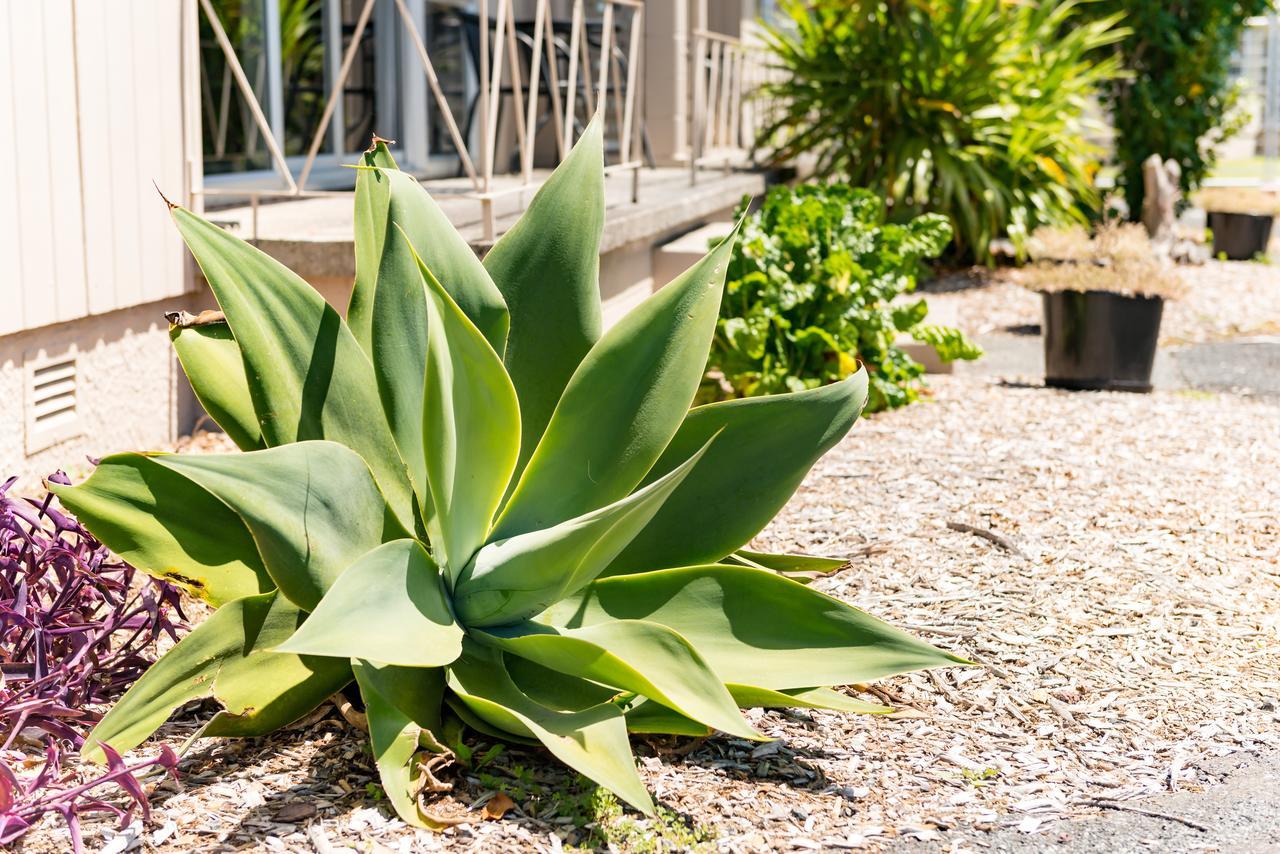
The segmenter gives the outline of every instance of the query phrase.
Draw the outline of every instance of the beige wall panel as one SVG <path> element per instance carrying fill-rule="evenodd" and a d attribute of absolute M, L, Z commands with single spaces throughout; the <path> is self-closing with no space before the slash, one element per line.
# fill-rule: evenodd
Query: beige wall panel
<path fill-rule="evenodd" d="M 16 130 L 14 120 L 12 87 L 6 82 L 14 79 L 11 42 L 12 32 L 7 8 L 0 6 L 0 82 L 0 118 L 0 336 L 24 328 L 24 311 L 20 282 L 21 262 L 18 229 L 17 171 L 20 165 L 12 153 L 16 151 Z"/>
<path fill-rule="evenodd" d="M 86 135 L 81 145 L 85 240 L 89 309 L 91 313 L 107 312 L 119 304 L 116 288 L 116 253 L 125 247 L 117 247 L 117 231 L 127 229 L 127 223 L 113 215 L 113 195 L 111 186 L 112 154 L 109 113 L 117 106 L 110 103 L 107 69 L 112 53 L 105 37 L 108 15 L 105 3 L 81 0 L 76 7 L 77 60 L 80 98 L 79 112 L 81 127 Z M 116 57 L 114 61 L 127 61 L 127 57 Z"/>
<path fill-rule="evenodd" d="M 2 159 L 17 163 L 16 186 L 20 256 L 20 288 L 25 328 L 44 325 L 85 315 L 86 301 L 77 142 L 76 104 L 70 0 L 51 0 L 41 3 L 8 3 L 9 53 L 13 75 L 3 83 L 11 88 L 15 135 Z"/>
<path fill-rule="evenodd" d="M 181 241 L 154 186 L 158 186 L 175 201 L 183 198 L 183 124 L 181 90 L 181 4 L 167 0 L 75 0 L 84 190 L 84 214 L 91 312 L 101 313 L 179 294 L 186 289 Z"/>

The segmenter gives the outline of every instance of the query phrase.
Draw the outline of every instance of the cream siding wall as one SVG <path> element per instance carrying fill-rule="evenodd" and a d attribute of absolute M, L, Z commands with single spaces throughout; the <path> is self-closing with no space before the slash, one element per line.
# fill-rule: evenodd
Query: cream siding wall
<path fill-rule="evenodd" d="M 181 294 L 188 288 L 181 243 L 151 182 L 177 200 L 182 200 L 185 155 L 181 76 L 182 60 L 181 18 L 185 4 L 176 0 L 5 0 L 0 3 L 0 336 L 100 314 Z"/>
<path fill-rule="evenodd" d="M 184 202 L 187 164 L 199 158 L 198 128 L 184 110 L 183 79 L 193 79 L 193 45 L 184 44 L 184 17 L 195 9 L 193 0 L 0 0 L 0 400 L 0 478 L 15 473 L 37 478 L 60 468 L 84 469 L 83 459 L 121 450 L 162 447 L 191 427 L 197 410 L 169 345 L 163 310 L 189 308 L 204 300 L 188 290 L 193 284 L 182 243 L 152 182 L 176 201 Z"/>

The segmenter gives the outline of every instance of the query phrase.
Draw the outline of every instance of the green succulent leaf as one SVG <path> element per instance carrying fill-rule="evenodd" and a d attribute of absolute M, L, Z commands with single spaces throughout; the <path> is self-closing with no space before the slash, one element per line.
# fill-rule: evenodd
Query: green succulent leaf
<path fill-rule="evenodd" d="M 894 712 L 892 708 L 859 700 L 829 688 L 790 689 L 785 691 L 775 691 L 750 685 L 730 684 L 726 686 L 738 705 L 743 708 L 804 708 L 823 709 L 865 714 L 886 714 Z"/>
<path fill-rule="evenodd" d="M 388 173 L 390 188 L 389 224 L 403 233 L 414 250 L 459 308 L 484 336 L 496 353 L 502 354 L 505 350 L 510 322 L 509 312 L 503 296 L 469 243 L 452 226 L 447 216 L 427 191 L 410 175 L 397 171 Z M 385 243 L 379 285 L 388 277 L 412 280 L 417 261 L 412 253 L 406 252 L 404 242 L 393 240 L 390 232 Z M 380 331 L 393 320 L 390 314 L 375 307 L 374 327 Z"/>
<path fill-rule="evenodd" d="M 348 448 L 335 442 L 309 441 L 250 453 L 223 455 L 159 455 L 148 458 L 197 485 L 232 508 L 252 534 L 267 572 L 284 595 L 304 610 L 313 610 L 335 579 L 357 559 L 386 540 L 407 536 L 394 518 L 363 460 Z M 179 512 L 181 506 L 169 503 L 169 510 Z"/>
<path fill-rule="evenodd" d="M 179 360 L 197 398 L 214 422 L 218 424 L 241 450 L 254 450 L 266 447 L 255 412 L 249 385 L 239 347 L 226 322 L 186 326 L 171 324 L 169 334 Z"/>
<path fill-rule="evenodd" d="M 891 714 L 894 709 L 861 701 L 827 688 L 795 689 L 783 692 L 736 684 L 727 684 L 727 688 L 736 704 L 742 708 L 809 708 L 868 714 Z M 626 711 L 629 732 L 701 737 L 711 734 L 711 729 L 698 721 L 649 699 L 644 699 Z"/>
<path fill-rule="evenodd" d="M 513 623 L 536 615 L 597 577 L 648 522 L 704 455 L 714 437 L 677 468 L 655 482 L 610 505 L 552 527 L 493 542 L 481 548 L 458 580 L 454 602 L 458 615 L 468 626 L 487 626 Z"/>
<path fill-rule="evenodd" d="M 603 129 L 601 120 L 593 120 L 569 154 L 537 192 L 523 216 L 496 242 L 483 261 L 512 314 L 504 359 L 520 400 L 522 439 L 517 474 L 522 470 L 542 435 L 568 381 L 600 335 L 602 326 L 599 285 L 599 249 L 604 220 Z"/>
<path fill-rule="evenodd" d="M 762 736 L 744 721 L 729 691 L 689 642 L 666 626 L 640 620 L 618 620 L 577 629 L 555 628 L 534 622 L 476 632 L 478 638 L 506 652 L 568 674 L 639 694 L 658 702 L 708 726 L 742 738 L 764 740 Z"/>
<path fill-rule="evenodd" d="M 655 734 L 688 736 L 697 738 L 711 735 L 713 731 L 711 727 L 707 726 L 655 701 L 643 699 L 626 711 L 626 723 L 629 732 L 641 734 Z"/>
<path fill-rule="evenodd" d="M 173 218 L 215 295 L 240 348 L 254 406 L 265 442 L 272 447 L 310 439 L 328 439 L 345 444 L 365 459 L 403 527 L 412 530 L 414 520 L 412 488 L 381 405 L 372 366 L 339 314 L 307 283 L 266 254 L 219 227 L 182 208 L 174 208 Z"/>
<path fill-rule="evenodd" d="M 849 564 L 849 559 L 797 554 L 775 554 L 751 551 L 746 549 L 739 549 L 725 558 L 723 562 L 768 569 L 802 583 L 807 583 L 836 571 Z"/>
<path fill-rule="evenodd" d="M 485 718 L 475 713 L 467 703 L 462 701 L 455 692 L 446 692 L 445 703 L 455 719 L 476 732 L 494 739 L 535 747 L 542 743 L 527 733 L 527 728 L 520 729 L 522 724 L 511 724 L 527 734 L 522 735 L 492 724 Z M 449 726 L 448 718 L 445 727 Z"/>
<path fill-rule="evenodd" d="M 444 674 L 442 669 L 406 668 L 377 664 L 365 661 L 354 661 L 351 665 L 364 702 L 373 754 L 383 788 L 399 816 L 411 825 L 438 830 L 444 826 L 421 809 L 418 798 L 422 785 L 415 758 L 423 741 L 439 750 L 438 733 L 442 733 L 441 712 L 444 689 Z"/>
<path fill-rule="evenodd" d="M 47 487 L 113 552 L 142 571 L 177 584 L 194 596 L 217 607 L 240 598 L 274 590 L 276 585 L 266 571 L 251 533 L 236 513 L 202 487 L 160 463 L 161 458 L 138 454 L 119 454 L 105 457 L 86 480 L 75 487 L 50 482 Z"/>
<path fill-rule="evenodd" d="M 380 224 L 387 231 L 377 241 L 382 250 L 373 299 L 371 356 L 380 394 L 398 446 L 414 480 L 419 496 L 425 495 L 426 476 L 422 414 L 423 404 L 422 366 L 426 362 L 428 345 L 428 295 L 421 279 L 418 256 L 498 354 L 504 350 L 508 324 L 507 310 L 501 295 L 467 242 L 449 225 L 447 217 L 421 185 L 407 173 L 392 170 L 363 179 L 368 183 L 383 181 L 386 185 L 370 192 L 386 204 L 376 212 L 357 206 L 357 215 L 374 220 L 357 226 L 370 232 Z"/>
<path fill-rule="evenodd" d="M 561 711 L 541 705 L 519 690 L 508 673 L 499 652 L 467 643 L 462 657 L 448 668 L 448 686 L 473 714 L 499 730 L 536 738 L 558 759 L 613 792 L 626 802 L 648 815 L 654 814 L 653 804 L 637 772 L 631 751 L 622 709 L 611 703 L 603 703 L 578 711 Z"/>
<path fill-rule="evenodd" d="M 571 378 L 495 529 L 499 538 L 546 528 L 623 498 L 639 485 L 679 429 L 697 390 L 716 321 L 727 263 L 735 241 L 732 235 L 698 263 L 637 307 L 599 340 Z M 696 448 L 686 443 L 683 460 L 691 456 Z M 713 429 L 696 446 L 705 444 Z"/>
<path fill-rule="evenodd" d="M 520 416 L 517 395 L 497 353 L 419 259 L 420 281 L 425 281 L 427 296 L 428 340 L 422 412 L 426 470 L 432 506 L 423 508 L 435 559 L 455 579 L 485 540 L 516 464 L 520 439 Z"/>
<path fill-rule="evenodd" d="M 716 562 L 745 545 L 763 529 L 793 494 L 815 462 L 846 435 L 863 408 L 867 395 L 867 373 L 861 370 L 844 381 L 816 389 L 778 395 L 721 402 L 693 408 L 644 481 L 651 482 L 663 476 L 716 433 L 724 433 L 681 486 L 667 500 L 660 511 L 606 571 L 605 575 Z"/>
<path fill-rule="evenodd" d="M 347 311 L 347 322 L 355 338 L 371 361 L 373 360 L 373 308 L 384 245 L 387 235 L 387 213 L 389 205 L 389 180 L 385 173 L 398 167 L 385 142 L 375 139 L 374 143 L 361 157 L 360 165 L 366 167 L 357 171 L 354 199 L 354 228 L 355 280 Z"/>
<path fill-rule="evenodd" d="M 509 675 L 520 690 L 536 702 L 553 709 L 572 711 L 579 711 L 602 703 L 615 701 L 620 695 L 619 689 L 550 668 L 528 658 L 512 654 L 503 654 L 503 660 Z M 483 639 L 484 633 L 473 633 L 475 637 Z"/>
<path fill-rule="evenodd" d="M 463 631 L 453 618 L 440 572 L 420 543 L 408 538 L 387 543 L 361 557 L 338 577 L 300 630 L 277 649 L 282 652 L 364 659 L 411 668 L 429 668 L 447 665 L 460 655 Z"/>
<path fill-rule="evenodd" d="M 304 716 L 351 680 L 350 664 L 345 660 L 304 657 L 268 651 L 293 633 L 306 615 L 281 595 L 271 592 L 227 603 L 165 654 L 123 695 L 89 735 L 81 752 L 88 760 L 103 761 L 102 743 L 122 752 L 141 744 L 180 706 L 192 700 L 212 696 L 225 707 L 201 732 L 207 736 L 254 736 L 272 732 Z"/>
<path fill-rule="evenodd" d="M 907 671 L 967 662 L 921 641 L 841 601 L 765 570 L 718 565 L 689 567 L 599 579 L 588 586 L 580 597 L 563 601 L 543 615 L 544 622 L 572 629 L 620 620 L 645 620 L 665 625 L 680 633 L 699 651 L 722 681 L 779 690 L 859 683 Z"/>

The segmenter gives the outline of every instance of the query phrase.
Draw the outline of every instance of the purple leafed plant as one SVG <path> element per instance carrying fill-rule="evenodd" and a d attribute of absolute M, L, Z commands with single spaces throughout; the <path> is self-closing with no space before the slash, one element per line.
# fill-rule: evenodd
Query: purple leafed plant
<path fill-rule="evenodd" d="M 99 714 L 93 709 L 118 697 L 152 663 L 156 642 L 165 634 L 176 640 L 178 630 L 185 628 L 178 590 L 115 559 L 77 521 L 51 506 L 52 496 L 39 501 L 8 496 L 16 478 L 0 483 L 0 751 L 0 845 L 14 841 L 45 813 L 57 812 L 67 820 L 76 851 L 81 851 L 77 814 L 107 811 L 128 822 L 133 809 L 111 805 L 92 793 L 105 784 L 113 784 L 147 815 L 147 800 L 136 775 L 143 770 L 176 770 L 177 757 L 166 747 L 157 758 L 130 766 L 107 748 L 108 768 L 104 774 L 84 782 L 62 771 L 61 747 L 79 748 Z M 43 748 L 43 760 L 22 762 L 40 769 L 33 775 L 21 778 L 12 767 L 24 757 L 16 746 Z M 68 482 L 60 472 L 49 480 Z"/>

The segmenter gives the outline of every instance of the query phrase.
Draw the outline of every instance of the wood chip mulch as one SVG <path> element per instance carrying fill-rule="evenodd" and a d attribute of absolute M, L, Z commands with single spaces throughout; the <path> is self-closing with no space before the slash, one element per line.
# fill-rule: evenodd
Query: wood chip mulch
<path fill-rule="evenodd" d="M 1201 761 L 1280 746 L 1280 402 L 1195 392 L 1140 395 L 1061 392 L 963 374 L 929 378 L 935 394 L 924 403 L 866 419 L 822 461 L 756 547 L 851 557 L 851 565 L 815 585 L 981 664 L 885 680 L 861 695 L 900 710 L 887 717 L 812 712 L 749 712 L 754 724 L 779 740 L 759 745 L 729 738 L 635 741 L 642 776 L 668 814 L 661 823 L 626 814 L 634 847 L 700 847 L 731 852 L 879 848 L 901 839 L 938 840 L 946 830 L 1015 827 L 1050 841 L 1053 820 L 1091 812 L 1090 799 L 1120 802 L 1171 790 L 1197 791 L 1215 780 Z M 187 757 L 181 791 L 166 783 L 156 790 L 154 822 L 121 834 L 108 824 L 91 828 L 90 845 L 165 851 L 555 851 L 600 840 L 557 795 L 584 787 L 538 751 L 508 748 L 480 772 L 453 766 L 435 772 L 452 790 L 435 796 L 433 810 L 463 822 L 439 834 L 410 830 L 377 798 L 365 737 L 328 706 L 293 728 L 266 739 L 199 743 Z M 1200 270 L 1206 293 L 1165 331 L 1190 341 L 1264 328 L 1280 319 L 1280 286 L 1272 267 L 1212 262 Z M 998 325 L 1038 321 L 1034 297 L 1010 284 L 987 282 L 973 291 L 929 297 L 963 299 L 962 316 Z M 31 852 L 67 850 L 62 826 L 49 820 L 23 844 Z M 163 739 L 178 745 L 212 710 L 194 707 L 164 728 Z M 1274 288 L 1249 310 L 1223 299 L 1223 288 L 1260 290 Z M 190 450 L 217 450 L 218 439 L 198 436 Z M 692 835 L 671 837 L 672 822 Z"/>

